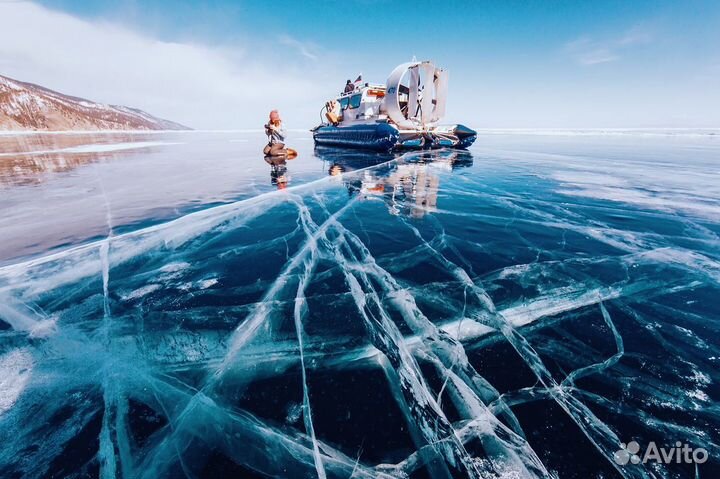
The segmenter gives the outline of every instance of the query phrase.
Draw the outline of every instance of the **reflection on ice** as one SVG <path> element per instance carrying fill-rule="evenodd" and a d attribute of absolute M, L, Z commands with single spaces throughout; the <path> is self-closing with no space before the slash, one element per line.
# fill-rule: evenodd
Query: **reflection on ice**
<path fill-rule="evenodd" d="M 175 142 L 149 141 L 132 142 L 107 144 L 89 144 L 71 147 L 47 150 L 35 150 L 24 152 L 20 152 L 0 153 L 0 157 L 15 157 L 58 154 L 77 153 L 81 154 L 90 153 L 100 153 L 125 150 L 138 149 L 160 146 L 179 144 Z"/>
<path fill-rule="evenodd" d="M 717 365 L 717 310 L 712 306 L 720 286 L 717 223 L 676 211 L 635 209 L 639 204 L 586 198 L 583 204 L 571 204 L 548 175 L 498 174 L 495 163 L 480 155 L 453 151 L 417 152 L 395 156 L 315 150 L 322 177 L 309 182 L 288 182 L 296 163 L 269 162 L 273 190 L 131 232 L 121 232 L 55 253 L 0 268 L 0 476 L 202 477 L 470 477 L 692 477 L 694 465 L 617 464 L 613 457 L 623 441 L 683 441 L 718 456 Z"/>
<path fill-rule="evenodd" d="M 279 189 L 283 189 L 286 188 L 291 179 L 287 169 L 287 161 L 285 157 L 265 157 L 265 161 L 270 165 L 270 172 L 271 184 L 275 186 Z"/>
<path fill-rule="evenodd" d="M 412 161 L 393 163 L 382 169 L 366 169 L 362 175 L 355 175 L 343 182 L 351 194 L 357 193 L 365 200 L 380 199 L 387 203 L 389 212 L 394 215 L 402 214 L 420 218 L 427 212 L 436 211 L 439 182 L 438 169 L 451 171 L 456 168 L 472 166 L 472 154 L 464 150 L 441 150 L 412 155 Z M 340 150 L 317 147 L 315 151 L 316 156 L 329 164 L 328 171 L 330 176 L 340 177 L 343 173 L 391 161 L 395 156 L 389 154 L 377 153 L 372 155 L 347 153 Z"/>

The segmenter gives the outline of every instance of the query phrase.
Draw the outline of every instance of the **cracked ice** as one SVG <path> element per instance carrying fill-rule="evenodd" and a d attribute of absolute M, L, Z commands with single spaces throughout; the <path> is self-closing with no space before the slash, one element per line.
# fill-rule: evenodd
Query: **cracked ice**
<path fill-rule="evenodd" d="M 357 478 L 544 477 L 687 477 L 684 465 L 618 464 L 612 459 L 623 441 L 681 441 L 707 449 L 717 468 L 720 416 L 717 407 L 717 299 L 720 286 L 720 212 L 717 170 L 689 169 L 685 182 L 664 162 L 646 177 L 641 159 L 607 167 L 597 160 L 477 148 L 474 155 L 455 152 L 410 153 L 358 169 L 347 168 L 340 153 L 316 153 L 342 169 L 342 174 L 192 213 L 169 222 L 126 233 L 110 233 L 106 238 L 0 268 L 0 474 L 4 477 L 284 477 Z"/>

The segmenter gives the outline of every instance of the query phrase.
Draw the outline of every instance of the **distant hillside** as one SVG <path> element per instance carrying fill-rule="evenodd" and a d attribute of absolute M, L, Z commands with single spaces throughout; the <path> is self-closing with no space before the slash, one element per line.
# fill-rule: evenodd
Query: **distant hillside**
<path fill-rule="evenodd" d="M 62 94 L 34 84 L 14 80 L 0 75 L 0 130 L 50 130 L 54 131 L 77 130 L 189 130 L 189 128 L 177 123 L 155 117 L 141 110 L 124 106 L 102 104 L 83 99 Z"/>

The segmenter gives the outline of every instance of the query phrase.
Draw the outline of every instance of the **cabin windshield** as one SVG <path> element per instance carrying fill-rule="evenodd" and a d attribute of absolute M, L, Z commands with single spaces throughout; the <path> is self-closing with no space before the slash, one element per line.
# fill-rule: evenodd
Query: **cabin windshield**
<path fill-rule="evenodd" d="M 351 97 L 350 96 L 349 108 L 359 108 L 360 104 L 361 104 L 362 94 L 358 94 Z"/>
<path fill-rule="evenodd" d="M 346 110 L 348 107 L 350 99 L 350 97 L 344 97 L 340 99 L 339 98 L 339 102 L 341 110 Z"/>

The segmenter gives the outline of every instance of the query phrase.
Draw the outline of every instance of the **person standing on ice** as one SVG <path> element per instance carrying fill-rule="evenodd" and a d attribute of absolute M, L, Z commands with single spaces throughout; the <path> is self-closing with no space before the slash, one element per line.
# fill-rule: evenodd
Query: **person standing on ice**
<path fill-rule="evenodd" d="M 297 154 L 294 149 L 285 148 L 285 131 L 282 125 L 282 121 L 279 114 L 278 110 L 272 110 L 269 115 L 269 122 L 264 127 L 269 140 L 263 151 L 266 156 L 282 156 L 293 157 Z"/>

